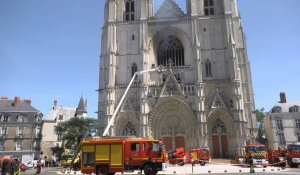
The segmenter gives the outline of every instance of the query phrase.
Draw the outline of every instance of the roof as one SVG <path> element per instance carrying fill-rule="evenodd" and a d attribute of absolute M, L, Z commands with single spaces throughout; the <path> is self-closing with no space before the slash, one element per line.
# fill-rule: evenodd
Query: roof
<path fill-rule="evenodd" d="M 31 106 L 32 105 L 22 100 L 19 101 L 17 105 L 13 106 L 14 100 L 0 100 L 0 112 L 41 112 L 35 108 Z"/>
<path fill-rule="evenodd" d="M 83 113 L 87 113 L 87 109 L 86 104 L 84 101 L 83 97 L 81 96 L 78 106 L 76 110 L 76 115 L 82 115 Z"/>
<path fill-rule="evenodd" d="M 281 112 L 289 112 L 289 108 L 293 106 L 295 106 L 295 105 L 300 107 L 300 102 L 294 101 L 296 102 L 281 103 L 276 103 L 272 109 L 277 106 L 281 107 Z"/>
<path fill-rule="evenodd" d="M 155 15 L 156 18 L 168 18 L 184 16 L 184 13 L 176 3 L 174 0 L 165 0 Z"/>
<path fill-rule="evenodd" d="M 55 120 L 59 115 L 63 115 L 64 116 L 64 120 L 68 120 L 75 116 L 76 108 L 66 107 L 60 107 L 56 108 L 52 108 L 48 114 L 47 119 L 50 120 Z"/>

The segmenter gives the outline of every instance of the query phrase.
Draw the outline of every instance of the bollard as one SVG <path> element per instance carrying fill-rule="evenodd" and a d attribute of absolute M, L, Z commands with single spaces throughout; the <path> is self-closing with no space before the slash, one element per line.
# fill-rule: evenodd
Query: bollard
<path fill-rule="evenodd" d="M 274 171 L 274 169 L 271 169 L 271 171 Z"/>
<path fill-rule="evenodd" d="M 280 171 L 279 167 L 277 170 Z"/>
<path fill-rule="evenodd" d="M 173 174 L 176 174 L 176 171 L 173 171 Z"/>
<path fill-rule="evenodd" d="M 210 169 L 208 172 L 209 173 L 211 173 Z"/>
<path fill-rule="evenodd" d="M 239 172 L 242 172 L 242 170 L 239 170 Z"/>
<path fill-rule="evenodd" d="M 223 171 L 226 173 L 227 173 L 227 170 Z"/>
<path fill-rule="evenodd" d="M 265 169 L 262 170 L 265 171 Z"/>

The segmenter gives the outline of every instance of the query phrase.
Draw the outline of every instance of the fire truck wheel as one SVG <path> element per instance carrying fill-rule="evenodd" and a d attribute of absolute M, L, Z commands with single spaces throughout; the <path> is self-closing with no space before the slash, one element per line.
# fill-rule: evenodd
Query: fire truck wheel
<path fill-rule="evenodd" d="M 201 166 L 204 166 L 205 164 L 204 160 L 203 162 L 202 160 L 200 163 Z"/>
<path fill-rule="evenodd" d="M 109 174 L 108 171 L 108 167 L 104 166 L 99 166 L 97 169 L 96 175 L 108 175 Z"/>
<path fill-rule="evenodd" d="M 154 164 L 147 164 L 146 166 L 145 164 L 144 171 L 145 175 L 155 175 L 157 173 L 156 168 Z"/>

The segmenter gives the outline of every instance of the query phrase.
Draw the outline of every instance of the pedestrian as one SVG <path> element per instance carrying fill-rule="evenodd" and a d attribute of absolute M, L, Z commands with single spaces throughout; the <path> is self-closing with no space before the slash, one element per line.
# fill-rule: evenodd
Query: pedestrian
<path fill-rule="evenodd" d="M 8 159 L 4 159 L 2 162 L 2 168 L 1 175 L 6 175 L 9 169 L 9 160 Z"/>
<path fill-rule="evenodd" d="M 42 167 L 41 163 L 41 159 L 40 158 L 37 162 L 37 169 L 35 175 L 39 175 L 41 172 L 41 165 Z"/>
<path fill-rule="evenodd" d="M 12 159 L 10 161 L 10 169 L 9 173 L 10 175 L 14 175 L 15 171 L 15 161 L 16 160 Z"/>

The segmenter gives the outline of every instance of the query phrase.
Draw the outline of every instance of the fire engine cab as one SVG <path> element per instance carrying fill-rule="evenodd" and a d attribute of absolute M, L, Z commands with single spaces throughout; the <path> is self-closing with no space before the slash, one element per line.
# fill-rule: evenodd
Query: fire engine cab
<path fill-rule="evenodd" d="M 288 165 L 293 168 L 296 167 L 298 167 L 300 164 L 300 142 L 296 142 L 298 143 L 290 144 L 287 146 L 287 154 L 286 156 Z"/>
<path fill-rule="evenodd" d="M 265 167 L 269 164 L 268 159 L 268 155 L 266 146 L 261 144 L 250 144 L 245 147 L 246 159 L 246 163 L 249 164 L 249 158 L 251 157 L 253 160 L 253 165 L 261 165 Z"/>
<path fill-rule="evenodd" d="M 159 140 L 139 138 L 121 137 L 116 138 L 112 137 L 103 137 L 99 138 L 94 138 L 90 140 L 82 141 L 81 148 L 81 172 L 84 174 L 89 174 L 93 173 L 97 175 L 103 174 L 107 175 L 117 173 L 115 172 L 120 172 L 138 170 L 144 170 L 145 175 L 153 175 L 160 171 L 164 170 L 166 166 L 167 159 L 166 154 L 164 147 Z"/>

